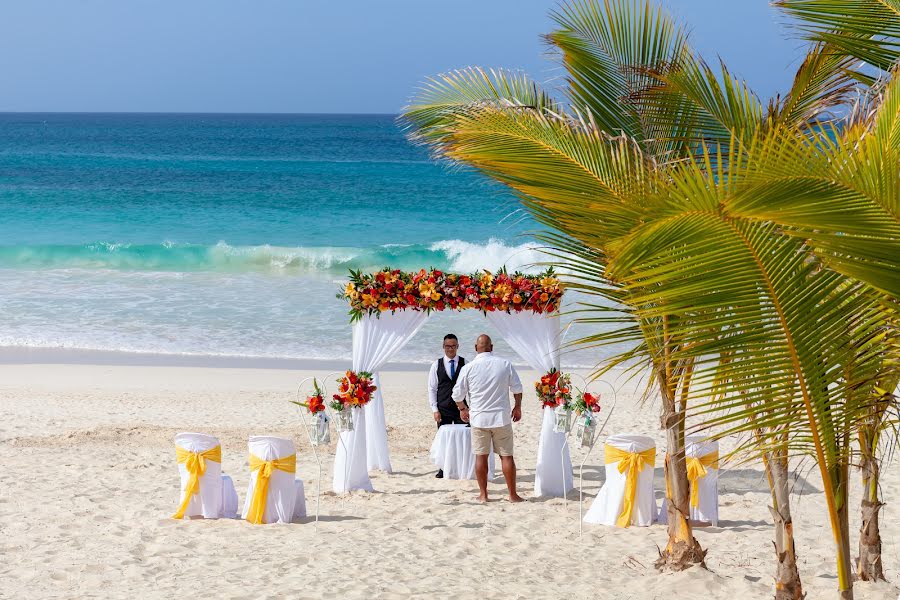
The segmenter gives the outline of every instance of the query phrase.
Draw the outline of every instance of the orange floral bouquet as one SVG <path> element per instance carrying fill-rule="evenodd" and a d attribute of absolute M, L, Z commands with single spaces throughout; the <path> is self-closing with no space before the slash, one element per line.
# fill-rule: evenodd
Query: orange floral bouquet
<path fill-rule="evenodd" d="M 574 404 L 574 411 L 579 415 L 587 413 L 587 414 L 600 412 L 601 408 L 599 395 L 595 395 L 588 392 L 580 392 L 578 395 Z"/>
<path fill-rule="evenodd" d="M 544 408 L 548 407 L 553 408 L 562 407 L 566 410 L 570 410 L 572 399 L 570 375 L 562 373 L 554 368 L 541 377 L 540 381 L 535 383 L 535 389 L 539 400 Z"/>
<path fill-rule="evenodd" d="M 373 377 L 372 373 L 362 371 L 356 372 L 348 370 L 343 377 L 337 380 L 339 385 L 337 394 L 334 394 L 330 403 L 331 408 L 337 411 L 343 411 L 345 407 L 363 407 L 370 401 L 374 392 L 377 388 L 373 383 Z"/>

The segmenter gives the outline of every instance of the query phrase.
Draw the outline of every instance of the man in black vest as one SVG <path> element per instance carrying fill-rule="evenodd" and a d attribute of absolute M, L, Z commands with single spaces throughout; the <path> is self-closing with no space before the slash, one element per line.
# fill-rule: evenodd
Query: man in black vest
<path fill-rule="evenodd" d="M 459 345 L 457 337 L 453 334 L 448 334 L 444 337 L 443 344 L 444 356 L 432 364 L 429 374 L 428 387 L 429 399 L 435 421 L 438 427 L 448 424 L 465 424 L 461 417 L 460 412 L 452 397 L 452 391 L 458 379 L 460 371 L 465 363 L 465 359 L 457 354 Z M 444 473 L 439 469 L 435 477 L 442 478 Z"/>

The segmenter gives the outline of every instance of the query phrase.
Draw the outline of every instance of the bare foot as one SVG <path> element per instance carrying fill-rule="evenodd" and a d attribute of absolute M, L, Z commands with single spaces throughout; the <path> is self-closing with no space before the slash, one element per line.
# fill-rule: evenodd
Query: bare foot
<path fill-rule="evenodd" d="M 525 500 L 517 494 L 512 494 L 514 495 L 510 495 L 509 500 L 511 503 L 515 503 L 524 502 Z"/>
<path fill-rule="evenodd" d="M 480 494 L 478 497 L 477 501 L 480 503 L 485 504 L 483 503 L 488 503 L 489 501 L 487 494 Z"/>

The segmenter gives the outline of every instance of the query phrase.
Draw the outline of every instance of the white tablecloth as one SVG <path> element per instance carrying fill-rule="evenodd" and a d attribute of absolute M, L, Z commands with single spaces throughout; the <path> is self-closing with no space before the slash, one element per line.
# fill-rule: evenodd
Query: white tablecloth
<path fill-rule="evenodd" d="M 430 456 L 433 463 L 443 470 L 445 479 L 475 479 L 475 457 L 472 451 L 471 434 L 471 428 L 465 425 L 444 425 L 439 428 L 431 447 Z M 489 456 L 489 466 L 488 479 L 494 479 L 494 456 L 492 452 Z"/>

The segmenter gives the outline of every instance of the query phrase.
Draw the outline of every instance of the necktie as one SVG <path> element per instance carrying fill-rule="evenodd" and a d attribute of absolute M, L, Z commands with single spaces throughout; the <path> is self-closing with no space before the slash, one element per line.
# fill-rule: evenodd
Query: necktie
<path fill-rule="evenodd" d="M 450 376 L 452 380 L 455 376 L 455 359 L 451 359 L 450 362 Z"/>

